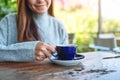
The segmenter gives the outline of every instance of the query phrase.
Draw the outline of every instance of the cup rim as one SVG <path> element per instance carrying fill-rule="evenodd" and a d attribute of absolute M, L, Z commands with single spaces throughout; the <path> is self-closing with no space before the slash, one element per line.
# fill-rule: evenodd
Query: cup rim
<path fill-rule="evenodd" d="M 69 44 L 65 45 L 58 45 L 55 47 L 77 47 L 77 45 L 74 45 Z"/>

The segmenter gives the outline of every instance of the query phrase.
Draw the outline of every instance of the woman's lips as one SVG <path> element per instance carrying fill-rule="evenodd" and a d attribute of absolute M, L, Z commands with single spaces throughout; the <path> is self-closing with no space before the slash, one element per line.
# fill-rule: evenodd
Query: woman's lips
<path fill-rule="evenodd" d="M 44 4 L 39 4 L 41 5 L 36 5 L 36 7 L 44 7 L 46 5 Z"/>
<path fill-rule="evenodd" d="M 37 9 L 44 9 L 45 7 L 45 5 L 39 5 L 41 6 L 36 6 Z"/>

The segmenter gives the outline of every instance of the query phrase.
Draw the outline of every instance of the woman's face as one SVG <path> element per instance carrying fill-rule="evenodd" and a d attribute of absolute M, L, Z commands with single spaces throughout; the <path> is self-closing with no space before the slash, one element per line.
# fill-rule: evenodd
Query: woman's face
<path fill-rule="evenodd" d="M 52 0 L 28 0 L 28 6 L 32 12 L 33 10 L 33 12 L 38 14 L 42 14 L 46 12 L 47 12 L 48 8 L 50 7 L 51 1 Z"/>

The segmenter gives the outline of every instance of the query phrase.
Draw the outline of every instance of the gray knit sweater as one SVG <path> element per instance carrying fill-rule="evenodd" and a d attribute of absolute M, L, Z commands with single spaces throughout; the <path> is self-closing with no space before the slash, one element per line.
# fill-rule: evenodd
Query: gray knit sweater
<path fill-rule="evenodd" d="M 17 14 L 9 14 L 0 21 L 0 61 L 9 61 L 24 62 L 28 62 L 35 61 L 34 55 L 34 51 L 37 43 L 39 41 L 31 41 L 18 43 L 17 38 L 18 40 L 17 32 L 16 15 Z M 46 14 L 40 15 L 34 15 L 33 18 L 35 22 L 39 28 L 41 38 L 43 42 L 49 43 L 53 45 L 57 45 L 66 44 L 68 43 L 68 36 L 66 31 L 64 27 L 56 18 L 52 17 L 45 13 Z"/>

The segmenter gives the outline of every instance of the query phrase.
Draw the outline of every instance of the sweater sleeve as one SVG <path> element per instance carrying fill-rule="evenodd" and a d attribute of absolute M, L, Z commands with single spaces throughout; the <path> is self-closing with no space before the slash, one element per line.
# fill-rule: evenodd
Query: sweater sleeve
<path fill-rule="evenodd" d="M 0 61 L 8 61 L 23 62 L 28 62 L 35 61 L 34 54 L 35 47 L 38 41 L 32 41 L 26 42 L 16 43 L 16 42 L 12 44 L 8 44 L 7 41 L 8 43 L 8 32 L 7 34 L 8 29 L 7 26 L 8 28 L 7 18 L 6 17 L 0 21 Z M 17 37 L 16 35 L 15 37 Z M 14 35 L 14 32 L 13 33 Z"/>
<path fill-rule="evenodd" d="M 34 52 L 35 46 L 37 42 L 36 41 L 34 42 L 25 42 L 12 44 L 7 46 L 2 44 L 0 44 L 0 61 L 11 61 L 22 62 L 26 62 L 35 61 L 34 56 Z"/>

